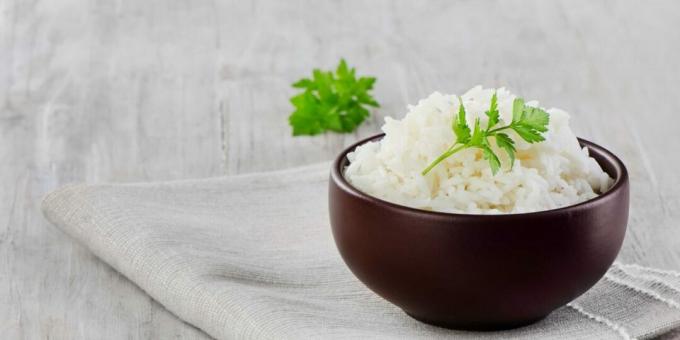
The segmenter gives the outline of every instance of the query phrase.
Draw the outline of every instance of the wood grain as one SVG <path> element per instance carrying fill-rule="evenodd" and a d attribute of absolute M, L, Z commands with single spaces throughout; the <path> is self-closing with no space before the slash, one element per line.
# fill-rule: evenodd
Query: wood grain
<path fill-rule="evenodd" d="M 540 98 L 543 105 L 559 107 L 572 113 L 574 130 L 581 136 L 607 147 L 622 157 L 631 174 L 632 202 L 629 231 L 620 260 L 671 269 L 680 270 L 680 197 L 678 113 L 680 109 L 680 3 L 673 1 L 316 1 L 166 1 L 0 0 L 0 187 L 0 339 L 169 339 L 205 339 L 204 334 L 174 317 L 136 287 L 42 219 L 38 206 L 41 195 L 67 182 L 140 181 L 204 177 L 289 167 L 329 159 L 345 145 L 379 131 L 383 116 L 403 116 L 406 105 L 434 91 L 459 93 L 474 85 L 505 86 L 527 98 Z M 376 94 L 382 106 L 356 134 L 292 138 L 288 125 L 290 83 L 316 67 L 331 67 L 343 56 L 362 73 L 378 76 Z"/>

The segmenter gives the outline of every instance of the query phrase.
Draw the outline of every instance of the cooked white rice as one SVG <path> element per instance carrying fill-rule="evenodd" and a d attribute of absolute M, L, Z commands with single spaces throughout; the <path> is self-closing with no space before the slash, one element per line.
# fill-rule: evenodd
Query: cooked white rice
<path fill-rule="evenodd" d="M 612 180 L 589 155 L 587 148 L 581 148 L 569 125 L 569 114 L 559 109 L 546 110 L 550 115 L 549 129 L 544 142 L 528 144 L 513 132 L 509 133 L 516 142 L 517 159 L 512 170 L 507 155 L 493 145 L 494 150 L 501 160 L 502 169 L 493 176 L 488 161 L 484 160 L 479 149 L 466 149 L 453 155 L 435 167 L 424 177 L 420 172 L 452 144 L 455 138 L 451 128 L 452 119 L 458 111 L 458 98 L 454 95 L 446 95 L 436 92 L 414 106 L 409 106 L 409 111 L 403 119 L 397 120 L 387 117 L 382 128 L 386 135 L 381 141 L 365 143 L 348 155 L 350 164 L 345 171 L 345 176 L 353 186 L 368 194 L 394 203 L 421 209 L 455 213 L 484 214 L 519 213 L 546 210 L 575 204 L 596 196 L 610 187 Z M 484 127 L 491 96 L 496 90 L 501 120 L 498 126 L 505 125 L 512 120 L 512 102 L 516 96 L 504 89 L 487 89 L 477 86 L 461 96 L 467 112 L 468 125 L 472 126 L 476 117 L 480 118 Z M 539 106 L 537 101 L 529 101 L 527 106 Z"/>

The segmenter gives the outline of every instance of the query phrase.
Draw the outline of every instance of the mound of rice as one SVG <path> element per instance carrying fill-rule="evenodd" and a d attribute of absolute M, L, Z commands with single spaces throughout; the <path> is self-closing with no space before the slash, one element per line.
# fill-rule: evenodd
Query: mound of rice
<path fill-rule="evenodd" d="M 424 177 L 420 172 L 453 143 L 455 137 L 451 129 L 452 120 L 458 111 L 458 98 L 454 95 L 445 95 L 435 92 L 415 106 L 409 106 L 409 111 L 403 119 L 397 120 L 387 117 L 382 128 L 386 135 L 382 140 L 361 145 L 348 155 L 350 164 L 345 171 L 345 176 L 353 186 L 370 195 L 398 204 L 421 209 L 445 212 L 476 214 L 520 213 L 554 209 L 587 200 L 608 189 L 613 181 L 589 155 L 587 148 L 581 148 L 569 125 L 569 114 L 559 109 L 549 109 L 550 121 L 545 141 L 534 144 L 527 143 L 513 132 L 508 133 L 516 142 L 516 161 L 512 170 L 507 155 L 492 144 L 502 163 L 502 169 L 493 176 L 488 161 L 484 160 L 479 149 L 466 149 L 446 159 Z M 468 125 L 472 126 L 476 117 L 481 117 L 482 126 L 486 126 L 486 115 L 492 94 L 496 90 L 501 120 L 498 126 L 503 126 L 512 120 L 512 103 L 515 96 L 503 88 L 487 90 L 478 85 L 461 96 L 467 112 Z M 527 106 L 539 106 L 537 101 L 528 101 Z"/>

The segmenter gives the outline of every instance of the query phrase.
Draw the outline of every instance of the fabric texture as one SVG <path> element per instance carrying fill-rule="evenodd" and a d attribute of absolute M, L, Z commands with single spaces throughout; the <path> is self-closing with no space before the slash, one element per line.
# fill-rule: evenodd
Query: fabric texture
<path fill-rule="evenodd" d="M 433 327 L 411 319 L 398 308 L 372 293 L 352 275 L 340 258 L 332 238 L 328 220 L 327 197 L 328 163 L 281 171 L 201 180 L 138 184 L 73 185 L 64 187 L 48 195 L 43 202 L 43 211 L 48 219 L 128 278 L 179 317 L 219 339 L 433 339 L 448 338 L 619 339 L 648 338 L 680 326 L 680 273 L 616 263 L 599 283 L 584 295 L 535 324 L 513 330 L 497 332 L 466 332 Z"/>

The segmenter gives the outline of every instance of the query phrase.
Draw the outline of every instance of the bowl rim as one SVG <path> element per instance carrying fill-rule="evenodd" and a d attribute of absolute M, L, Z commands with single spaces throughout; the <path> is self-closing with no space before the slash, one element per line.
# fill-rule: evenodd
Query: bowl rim
<path fill-rule="evenodd" d="M 385 206 L 389 208 L 423 216 L 439 218 L 445 217 L 464 218 L 469 217 L 498 220 L 506 218 L 529 217 L 542 217 L 547 214 L 564 213 L 569 213 L 575 210 L 591 209 L 601 204 L 624 189 L 628 183 L 628 172 L 623 162 L 611 152 L 603 147 L 585 139 L 577 137 L 579 144 L 600 153 L 611 163 L 618 175 L 609 189 L 603 193 L 595 197 L 575 204 L 553 209 L 521 213 L 485 214 L 475 214 L 453 213 L 420 209 L 390 202 L 363 192 L 349 183 L 340 167 L 349 162 L 347 155 L 360 145 L 384 137 L 386 133 L 380 133 L 360 140 L 345 148 L 333 161 L 331 171 L 331 180 L 343 191 L 369 204 Z"/>

